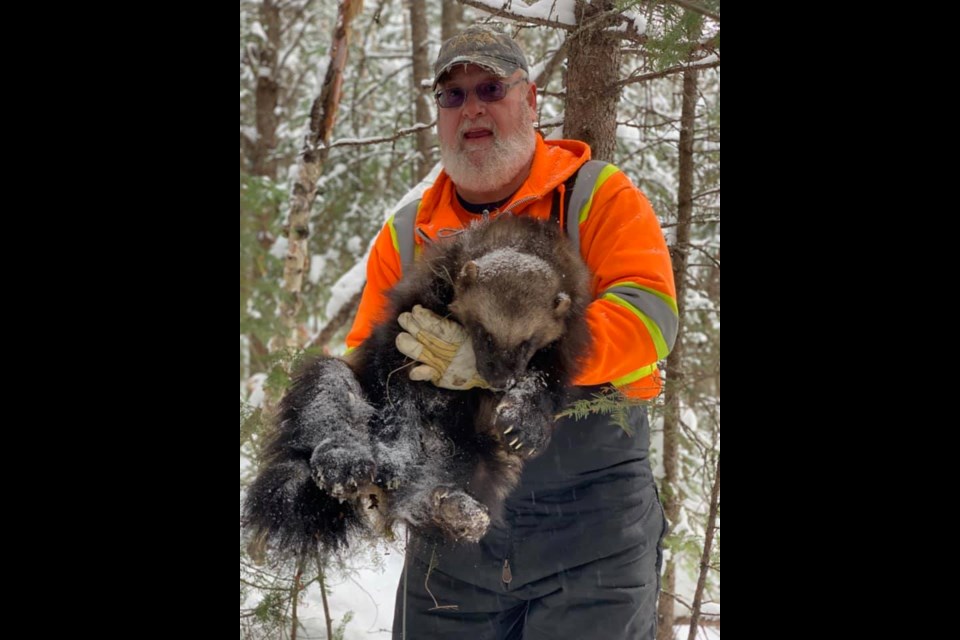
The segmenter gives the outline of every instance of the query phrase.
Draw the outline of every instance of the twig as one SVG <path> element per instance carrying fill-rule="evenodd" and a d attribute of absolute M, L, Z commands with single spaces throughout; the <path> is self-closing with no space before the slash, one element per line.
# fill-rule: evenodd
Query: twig
<path fill-rule="evenodd" d="M 436 546 L 435 544 L 431 552 L 431 556 L 424 582 L 425 589 L 433 600 L 435 606 L 429 611 L 446 609 L 447 610 L 458 610 L 458 605 L 453 604 L 451 605 L 440 605 L 430 589 L 428 585 L 429 578 L 433 568 L 434 568 L 435 552 Z"/>
<path fill-rule="evenodd" d="M 323 567 L 323 563 L 318 553 L 315 552 L 314 555 L 318 569 L 318 579 L 320 587 L 322 602 L 327 633 L 327 638 L 333 638 L 332 627 L 332 620 L 330 616 L 325 581 L 325 575 Z"/>
<path fill-rule="evenodd" d="M 720 66 L 720 59 L 710 63 L 702 64 L 690 64 L 678 65 L 661 71 L 644 74 L 637 76 L 632 76 L 618 82 L 616 86 L 618 88 L 629 84 L 642 82 L 683 72 L 687 70 L 701 70 L 705 69 L 716 68 Z"/>
<path fill-rule="evenodd" d="M 418 123 L 410 127 L 401 129 L 391 136 L 386 136 L 356 139 L 352 139 L 348 138 L 335 141 L 327 147 L 332 148 L 342 146 L 360 146 L 385 142 L 392 142 L 397 140 L 402 137 L 413 134 L 421 130 L 433 127 L 436 123 L 435 119 L 433 122 L 426 124 L 422 123 Z"/>

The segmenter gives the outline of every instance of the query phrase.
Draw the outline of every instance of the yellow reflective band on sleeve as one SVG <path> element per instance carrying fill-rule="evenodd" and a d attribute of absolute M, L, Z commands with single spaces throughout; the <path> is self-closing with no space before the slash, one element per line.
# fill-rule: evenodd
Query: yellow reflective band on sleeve
<path fill-rule="evenodd" d="M 602 298 L 629 310 L 641 320 L 648 331 L 654 343 L 657 354 L 657 360 L 666 358 L 670 350 L 666 343 L 660 329 L 654 321 L 631 304 L 614 294 L 610 293 L 605 293 Z"/>
<path fill-rule="evenodd" d="M 653 373 L 656 368 L 656 363 L 643 367 L 620 378 L 611 381 L 611 384 L 617 387 L 624 386 L 643 378 Z"/>
<path fill-rule="evenodd" d="M 593 197 L 608 178 L 619 170 L 615 165 L 610 164 L 603 169 L 598 176 L 594 184 L 590 197 L 582 208 L 579 214 L 579 223 L 581 224 L 587 220 L 592 204 Z"/>
<path fill-rule="evenodd" d="M 395 216 L 391 216 L 387 222 L 387 226 L 391 235 L 392 244 L 399 255 L 400 252 L 399 243 L 397 236 L 397 233 L 395 227 L 394 220 Z"/>

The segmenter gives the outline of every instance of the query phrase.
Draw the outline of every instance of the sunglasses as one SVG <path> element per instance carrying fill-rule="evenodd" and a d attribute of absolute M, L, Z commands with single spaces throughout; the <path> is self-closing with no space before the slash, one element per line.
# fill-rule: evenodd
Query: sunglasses
<path fill-rule="evenodd" d="M 480 82 L 472 89 L 476 94 L 478 99 L 483 102 L 495 102 L 504 99 L 509 89 L 520 82 L 527 82 L 526 78 L 521 78 L 509 84 L 499 80 Z M 437 91 L 435 95 L 437 103 L 441 108 L 456 108 L 462 106 L 471 90 L 458 87 Z"/>

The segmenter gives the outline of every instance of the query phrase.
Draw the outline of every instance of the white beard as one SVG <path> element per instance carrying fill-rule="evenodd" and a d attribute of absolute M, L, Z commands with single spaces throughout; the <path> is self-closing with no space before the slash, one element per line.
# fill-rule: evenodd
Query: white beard
<path fill-rule="evenodd" d="M 453 145 L 441 145 L 441 156 L 444 169 L 456 186 L 470 191 L 481 192 L 495 191 L 507 185 L 522 171 L 529 165 L 536 148 L 536 133 L 531 124 L 521 126 L 511 135 L 501 136 L 494 121 L 463 122 L 457 135 L 457 142 Z M 467 129 L 478 126 L 488 128 L 493 132 L 494 142 L 490 149 L 481 151 L 469 151 L 470 145 L 462 136 Z"/>

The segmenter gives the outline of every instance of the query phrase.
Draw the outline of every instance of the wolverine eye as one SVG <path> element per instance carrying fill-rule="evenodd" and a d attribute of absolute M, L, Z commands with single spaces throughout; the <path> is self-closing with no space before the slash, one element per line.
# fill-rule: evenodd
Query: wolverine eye
<path fill-rule="evenodd" d="M 491 335 L 481 328 L 477 328 L 474 333 L 475 333 L 475 340 L 476 344 L 480 345 L 484 345 L 490 351 L 494 346 L 494 342 Z"/>

